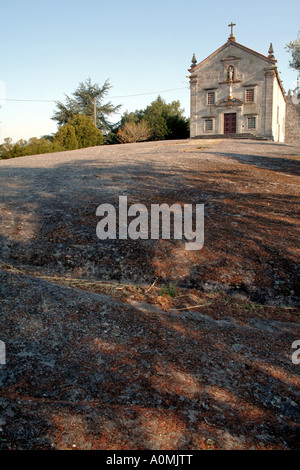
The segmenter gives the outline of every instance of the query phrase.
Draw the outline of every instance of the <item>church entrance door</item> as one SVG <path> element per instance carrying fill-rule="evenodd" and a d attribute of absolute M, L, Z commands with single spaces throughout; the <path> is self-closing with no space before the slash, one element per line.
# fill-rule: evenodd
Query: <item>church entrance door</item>
<path fill-rule="evenodd" d="M 236 132 L 236 113 L 228 113 L 224 114 L 224 134 L 235 134 Z"/>

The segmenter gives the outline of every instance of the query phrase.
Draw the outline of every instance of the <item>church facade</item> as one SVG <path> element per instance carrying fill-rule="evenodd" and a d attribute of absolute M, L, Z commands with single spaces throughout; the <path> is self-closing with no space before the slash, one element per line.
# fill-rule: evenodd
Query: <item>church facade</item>
<path fill-rule="evenodd" d="M 230 23 L 231 33 L 226 43 L 204 60 L 198 64 L 194 53 L 190 70 L 190 138 L 208 138 L 213 136 L 262 138 L 278 142 L 284 142 L 285 138 L 286 96 L 279 76 L 273 49 L 271 43 L 267 57 L 236 42 L 233 32 L 234 23 Z"/>

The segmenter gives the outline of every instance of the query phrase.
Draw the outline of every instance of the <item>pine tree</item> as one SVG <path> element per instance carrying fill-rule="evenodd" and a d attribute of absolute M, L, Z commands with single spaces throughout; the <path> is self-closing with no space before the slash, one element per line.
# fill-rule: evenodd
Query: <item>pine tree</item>
<path fill-rule="evenodd" d="M 77 88 L 72 94 L 72 97 L 66 96 L 65 104 L 59 101 L 55 102 L 58 109 L 53 115 L 52 119 L 57 121 L 58 125 L 61 126 L 67 123 L 75 117 L 73 116 L 80 114 L 94 118 L 94 107 L 96 104 L 96 127 L 105 133 L 110 129 L 112 125 L 109 121 L 109 117 L 120 109 L 121 105 L 114 106 L 111 102 L 103 102 L 112 87 L 107 79 L 101 88 L 98 84 L 93 84 L 89 77 L 85 82 L 81 82 Z"/>

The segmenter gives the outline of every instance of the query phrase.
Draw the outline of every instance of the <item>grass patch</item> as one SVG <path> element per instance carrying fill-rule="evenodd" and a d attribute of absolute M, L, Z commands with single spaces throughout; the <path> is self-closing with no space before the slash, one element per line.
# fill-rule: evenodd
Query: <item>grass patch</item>
<path fill-rule="evenodd" d="M 2 263 L 0 269 L 7 272 L 18 275 L 28 275 L 71 288 L 107 295 L 120 302 L 129 303 L 133 300 L 144 302 L 157 306 L 163 310 L 176 312 L 187 311 L 198 312 L 219 319 L 226 317 L 231 317 L 237 319 L 246 321 L 255 318 L 291 322 L 300 322 L 300 309 L 288 307 L 271 306 L 262 304 L 249 300 L 243 300 L 234 298 L 223 292 L 213 293 L 208 293 L 195 289 L 188 289 L 179 287 L 174 283 L 164 284 L 156 287 L 156 280 L 150 286 L 142 284 L 140 285 L 120 283 L 113 281 L 96 281 L 84 279 L 77 279 L 59 276 L 55 274 L 47 276 L 35 271 L 31 272 L 16 268 L 10 265 Z"/>

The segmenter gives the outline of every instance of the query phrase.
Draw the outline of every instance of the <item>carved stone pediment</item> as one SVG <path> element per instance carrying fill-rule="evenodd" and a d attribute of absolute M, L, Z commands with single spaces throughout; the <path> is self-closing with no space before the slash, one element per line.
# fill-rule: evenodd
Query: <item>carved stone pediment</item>
<path fill-rule="evenodd" d="M 228 56 L 226 57 L 222 59 L 221 58 L 222 62 L 231 61 L 235 61 L 240 60 L 240 58 L 235 56 Z"/>
<path fill-rule="evenodd" d="M 218 101 L 215 105 L 215 106 L 220 107 L 229 107 L 227 108 L 234 107 L 239 107 L 244 105 L 244 103 L 243 101 L 236 98 L 229 98 Z"/>
<path fill-rule="evenodd" d="M 240 79 L 235 79 L 231 81 L 227 78 L 225 80 L 219 81 L 219 84 L 223 84 L 236 83 L 240 83 L 243 81 Z"/>

